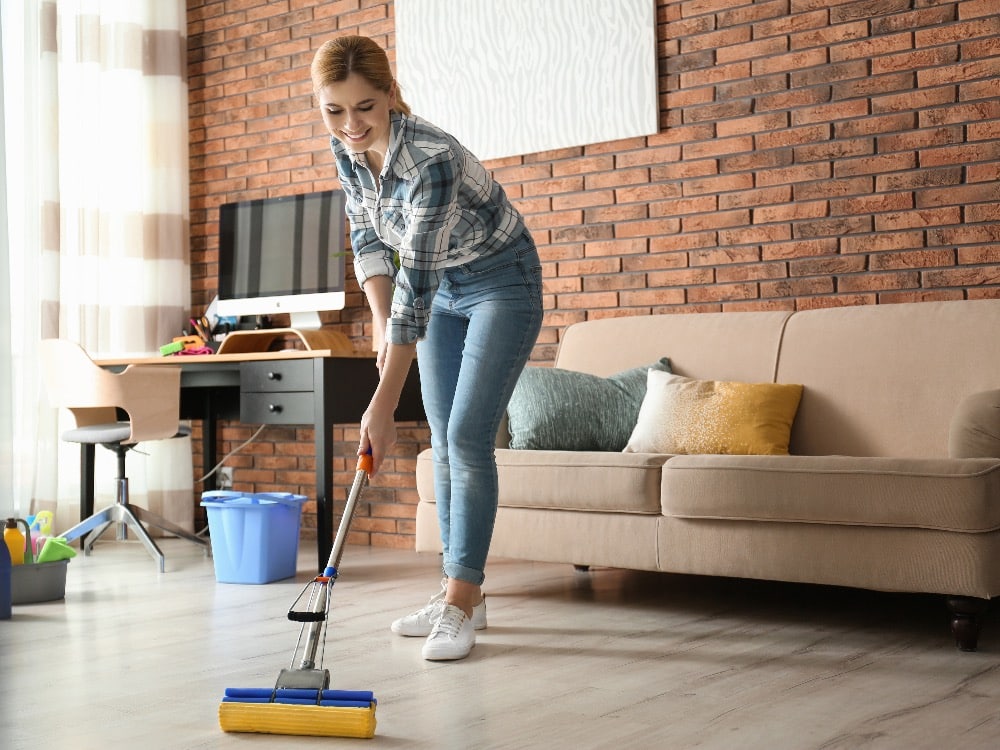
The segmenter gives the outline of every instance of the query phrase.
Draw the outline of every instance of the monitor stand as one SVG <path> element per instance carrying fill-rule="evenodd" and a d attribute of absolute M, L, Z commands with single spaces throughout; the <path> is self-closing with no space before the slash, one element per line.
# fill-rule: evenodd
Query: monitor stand
<path fill-rule="evenodd" d="M 306 350 L 328 350 L 337 355 L 354 355 L 354 349 L 349 338 L 338 331 L 322 329 L 273 328 L 268 329 L 237 331 L 228 334 L 218 347 L 217 354 L 235 354 L 267 352 L 276 339 L 287 336 L 295 337 L 301 342 Z"/>

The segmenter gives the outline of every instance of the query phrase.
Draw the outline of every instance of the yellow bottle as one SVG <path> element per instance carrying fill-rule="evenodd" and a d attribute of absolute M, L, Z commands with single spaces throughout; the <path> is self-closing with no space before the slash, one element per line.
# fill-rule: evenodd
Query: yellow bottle
<path fill-rule="evenodd" d="M 25 542 L 25 538 L 23 534 L 17 527 L 17 521 L 13 518 L 7 518 L 4 530 L 4 541 L 9 549 L 12 565 L 20 565 L 24 563 Z"/>

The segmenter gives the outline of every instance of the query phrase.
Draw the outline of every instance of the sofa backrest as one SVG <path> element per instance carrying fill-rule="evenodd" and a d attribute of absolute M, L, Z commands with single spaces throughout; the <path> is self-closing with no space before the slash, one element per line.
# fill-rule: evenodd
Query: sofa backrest
<path fill-rule="evenodd" d="M 925 302 L 820 309 L 795 313 L 786 324 L 780 351 L 776 380 L 783 383 L 800 383 L 805 386 L 791 436 L 791 454 L 909 457 L 947 457 L 948 428 L 960 400 L 969 394 L 1000 387 L 1000 299 L 996 300 Z"/>
<path fill-rule="evenodd" d="M 973 393 L 1000 388 L 1000 300 L 990 300 L 928 302 L 839 307 L 796 312 L 744 312 L 629 316 L 588 321 L 566 328 L 554 364 L 558 367 L 606 376 L 669 356 L 674 373 L 705 379 L 792 383 L 805 385 L 789 448 L 793 454 L 907 457 L 946 457 L 949 425 L 959 403 Z"/>
<path fill-rule="evenodd" d="M 773 382 L 783 328 L 791 313 L 786 311 L 646 315 L 593 320 L 569 326 L 563 334 L 554 366 L 605 377 L 630 368 L 651 363 L 669 356 L 673 373 L 703 379 L 738 380 L 749 382 Z"/>

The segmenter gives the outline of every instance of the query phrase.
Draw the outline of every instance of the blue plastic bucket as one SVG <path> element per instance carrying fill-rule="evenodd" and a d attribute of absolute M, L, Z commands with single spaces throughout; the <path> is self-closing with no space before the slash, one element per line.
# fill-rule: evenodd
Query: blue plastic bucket
<path fill-rule="evenodd" d="M 207 511 L 216 580 L 225 583 L 260 584 L 292 577 L 296 574 L 302 504 L 307 500 L 305 496 L 288 493 L 243 493 L 232 491 L 210 491 L 202 494 L 201 504 Z"/>

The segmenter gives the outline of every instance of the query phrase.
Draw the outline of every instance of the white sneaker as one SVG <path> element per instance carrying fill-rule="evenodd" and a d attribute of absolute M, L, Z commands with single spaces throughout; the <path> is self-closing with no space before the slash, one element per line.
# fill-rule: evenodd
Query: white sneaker
<path fill-rule="evenodd" d="M 395 620 L 391 625 L 391 631 L 401 636 L 414 637 L 425 637 L 430 634 L 445 605 L 444 599 L 447 583 L 447 578 L 443 578 L 441 591 L 431 597 L 426 605 L 421 609 Z M 485 594 L 483 600 L 473 608 L 472 623 L 475 630 L 484 630 L 487 626 Z"/>
<path fill-rule="evenodd" d="M 475 644 L 475 630 L 471 620 L 460 608 L 453 605 L 445 604 L 441 613 L 422 648 L 422 657 L 427 660 L 458 660 L 467 657 Z"/>

